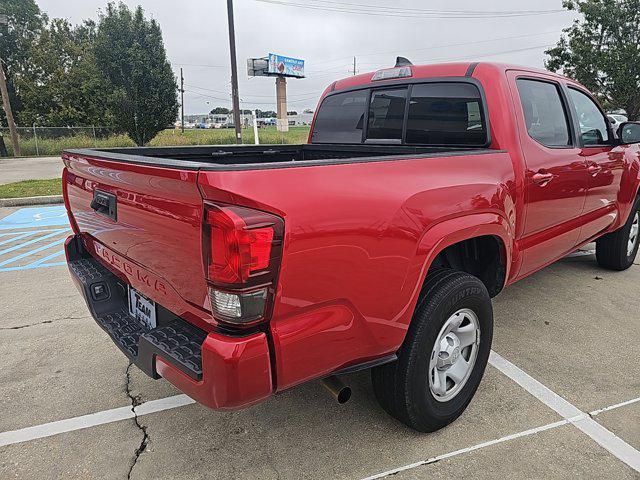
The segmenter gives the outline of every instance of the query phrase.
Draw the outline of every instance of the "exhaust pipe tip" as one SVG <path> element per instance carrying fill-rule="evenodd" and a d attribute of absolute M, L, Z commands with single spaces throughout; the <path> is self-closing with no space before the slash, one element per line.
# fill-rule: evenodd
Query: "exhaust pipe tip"
<path fill-rule="evenodd" d="M 351 388 L 343 383 L 338 377 L 334 376 L 330 376 L 321 380 L 322 384 L 337 402 L 339 404 L 344 404 L 348 402 L 351 398 L 352 392 Z"/>

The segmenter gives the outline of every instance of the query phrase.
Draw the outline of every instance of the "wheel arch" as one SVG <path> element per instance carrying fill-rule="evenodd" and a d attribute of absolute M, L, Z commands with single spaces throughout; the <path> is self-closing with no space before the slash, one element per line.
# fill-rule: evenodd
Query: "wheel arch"
<path fill-rule="evenodd" d="M 427 230 L 420 241 L 419 248 L 424 254 L 424 261 L 419 284 L 423 285 L 429 272 L 438 267 L 447 267 L 466 272 L 478 277 L 482 280 L 490 294 L 494 296 L 501 291 L 509 277 L 512 257 L 512 236 L 508 221 L 501 215 L 494 213 L 481 213 L 449 219 L 439 223 Z M 465 250 L 475 256 L 481 263 L 465 262 L 460 256 Z M 487 275 L 479 274 L 479 270 L 484 264 Z M 490 260 L 481 256 L 487 254 L 492 254 Z M 493 271 L 486 270 L 489 266 Z"/>

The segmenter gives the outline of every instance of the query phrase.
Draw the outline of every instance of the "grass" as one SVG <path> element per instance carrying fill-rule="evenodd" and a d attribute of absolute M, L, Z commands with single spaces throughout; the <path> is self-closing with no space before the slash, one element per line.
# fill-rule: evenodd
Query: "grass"
<path fill-rule="evenodd" d="M 235 144 L 235 129 L 193 129 L 185 130 L 184 135 L 179 128 L 174 130 L 165 130 L 161 132 L 153 139 L 149 142 L 149 146 L 171 146 L 194 145 L 214 145 Z M 268 127 L 260 128 L 258 135 L 261 144 L 287 144 L 306 143 L 309 132 L 309 126 L 290 127 L 288 132 L 278 132 L 275 127 Z M 242 130 L 243 144 L 254 144 L 254 136 L 252 128 L 246 128 Z"/>
<path fill-rule="evenodd" d="M 64 149 L 77 148 L 98 148 L 131 147 L 136 145 L 126 134 L 113 135 L 105 138 L 96 138 L 83 134 L 56 138 L 37 138 L 37 144 L 35 138 L 21 138 L 20 143 L 22 156 L 30 157 L 35 156 L 59 156 Z M 161 132 L 149 142 L 148 146 L 174 146 L 235 144 L 235 131 L 231 129 L 193 129 L 185 130 L 184 134 L 178 129 L 168 129 Z M 278 132 L 275 127 L 266 127 L 259 129 L 260 144 L 287 144 L 306 143 L 309 132 L 309 126 L 294 126 L 286 133 Z M 242 133 L 244 144 L 254 144 L 253 128 L 245 128 Z M 6 136 L 5 141 L 9 155 L 13 155 L 11 143 Z"/>
<path fill-rule="evenodd" d="M 0 185 L 0 198 L 12 198 L 37 196 L 58 195 L 62 194 L 62 188 L 61 179 L 36 180 L 29 180 Z"/>

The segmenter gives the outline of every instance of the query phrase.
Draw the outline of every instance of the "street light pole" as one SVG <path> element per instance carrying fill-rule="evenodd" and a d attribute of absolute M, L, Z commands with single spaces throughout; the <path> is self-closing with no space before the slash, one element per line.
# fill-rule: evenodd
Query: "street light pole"
<path fill-rule="evenodd" d="M 233 8 L 233 0 L 227 0 L 228 19 L 229 39 L 230 46 L 231 68 L 232 96 L 235 129 L 236 135 L 236 144 L 242 144 L 242 133 L 241 128 L 238 81 L 237 70 L 234 23 Z"/>
<path fill-rule="evenodd" d="M 4 69 L 4 62 L 0 51 L 0 92 L 2 96 L 3 105 L 6 115 L 8 125 L 12 141 L 13 148 L 13 152 L 16 157 L 21 155 L 20 149 L 19 140 L 10 102 Z M 8 16 L 0 13 L 0 25 L 7 26 L 8 28 Z"/>
<path fill-rule="evenodd" d="M 180 74 L 181 84 L 180 88 L 181 96 L 181 131 L 183 135 L 184 133 L 184 90 L 184 84 L 183 69 L 181 66 L 180 70 Z"/>

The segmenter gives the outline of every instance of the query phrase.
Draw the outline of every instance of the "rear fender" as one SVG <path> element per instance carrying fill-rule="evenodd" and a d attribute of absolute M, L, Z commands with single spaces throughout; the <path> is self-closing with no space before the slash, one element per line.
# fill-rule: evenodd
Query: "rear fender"
<path fill-rule="evenodd" d="M 630 164 L 623 174 L 621 182 L 621 187 L 618 196 L 617 201 L 619 208 L 620 214 L 618 218 L 610 228 L 609 230 L 616 230 L 625 224 L 629 216 L 633 205 L 637 196 L 640 195 L 640 162 L 634 159 Z M 633 158 L 635 155 L 629 155 Z"/>
<path fill-rule="evenodd" d="M 437 256 L 446 248 L 457 243 L 474 238 L 484 236 L 494 236 L 500 239 L 502 243 L 501 253 L 506 270 L 504 278 L 508 279 L 511 271 L 513 236 L 509 223 L 503 216 L 493 213 L 481 213 L 452 218 L 441 222 L 426 230 L 419 242 L 412 271 L 416 272 L 415 282 L 411 282 L 414 286 L 411 304 L 414 309 L 430 267 Z"/>

